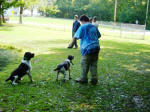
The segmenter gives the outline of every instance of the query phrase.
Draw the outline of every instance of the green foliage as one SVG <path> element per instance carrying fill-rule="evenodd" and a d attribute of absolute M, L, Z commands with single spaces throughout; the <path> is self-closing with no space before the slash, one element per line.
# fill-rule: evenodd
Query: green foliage
<path fill-rule="evenodd" d="M 1 8 L 0 10 L 0 14 L 3 14 L 5 10 L 13 6 L 17 1 L 18 0 L 13 0 L 10 2 L 9 2 L 6 0 L 1 0 L 0 2 Z"/>
<path fill-rule="evenodd" d="M 52 7 L 54 6 L 50 7 L 47 7 L 46 10 L 46 16 L 56 16 L 57 13 L 59 13 L 59 11 L 56 6 Z"/>
<path fill-rule="evenodd" d="M 15 5 L 17 1 L 18 0 L 13 0 L 10 2 L 9 2 L 6 0 L 0 0 L 0 18 L 3 18 L 2 17 L 2 15 L 4 15 L 5 10 L 6 10 L 11 7 Z M 2 20 L 3 19 L 0 19 L 0 25 L 2 25 Z"/>
<path fill-rule="evenodd" d="M 23 9 L 27 9 L 28 8 L 29 9 L 33 6 L 37 4 L 37 0 L 17 0 L 17 3 L 14 5 L 17 7 L 23 7 Z"/>
<path fill-rule="evenodd" d="M 113 21 L 114 15 L 114 1 L 116 0 L 54 0 L 54 1 L 50 3 L 54 6 L 48 5 L 48 1 L 46 7 L 43 11 L 48 16 L 53 16 L 53 11 L 53 7 L 57 6 L 58 13 L 54 13 L 54 15 L 58 17 L 69 18 L 73 18 L 74 15 L 77 14 L 79 15 L 86 14 L 91 17 L 96 16 L 97 16 L 99 20 L 106 21 Z M 146 7 L 147 3 L 146 5 L 147 0 L 118 0 L 117 13 L 117 20 L 118 22 L 135 23 L 136 20 L 140 21 L 139 22 L 139 24 L 143 24 L 145 23 L 145 19 L 146 13 L 145 15 Z M 44 0 L 46 1 L 48 0 Z M 51 11 L 52 9 L 52 13 Z"/>
<path fill-rule="evenodd" d="M 59 9 L 58 11 L 57 6 L 55 6 L 51 5 L 51 6 L 44 7 L 40 7 L 39 10 L 39 12 L 41 12 L 43 16 L 45 14 L 47 16 L 51 16 L 51 17 L 55 16 L 59 13 Z"/>
<path fill-rule="evenodd" d="M 113 7 L 113 2 L 112 1 L 108 1 L 102 0 L 104 1 L 100 0 L 96 1 L 97 0 L 91 0 L 89 6 L 88 4 L 86 11 L 87 9 L 87 15 L 91 16 L 90 17 L 96 16 L 100 19 L 98 20 L 102 20 L 109 21 L 113 19 L 113 9 L 112 11 Z"/>
<path fill-rule="evenodd" d="M 146 29 L 149 30 L 150 30 L 150 15 L 147 20 L 147 22 L 146 25 L 147 23 Z"/>
<path fill-rule="evenodd" d="M 136 20 L 140 21 L 139 22 L 139 24 L 143 24 L 145 23 L 146 11 L 145 13 L 146 9 L 146 0 L 140 0 L 136 1 L 130 0 L 122 0 L 118 2 L 118 12 L 117 17 L 118 15 L 117 19 L 118 21 L 128 23 L 135 23 Z"/>

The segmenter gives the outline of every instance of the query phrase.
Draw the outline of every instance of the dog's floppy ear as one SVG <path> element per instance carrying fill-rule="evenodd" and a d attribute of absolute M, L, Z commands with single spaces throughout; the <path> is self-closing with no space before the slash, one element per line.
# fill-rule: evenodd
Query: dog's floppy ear
<path fill-rule="evenodd" d="M 36 54 L 32 53 L 32 57 L 36 56 L 34 55 Z"/>
<path fill-rule="evenodd" d="M 25 52 L 24 57 L 25 60 L 29 60 L 34 57 L 34 53 L 29 52 Z"/>
<path fill-rule="evenodd" d="M 74 56 L 70 55 L 68 55 L 68 59 L 70 60 L 74 59 Z"/>
<path fill-rule="evenodd" d="M 24 58 L 28 58 L 29 52 L 25 52 L 24 57 Z"/>

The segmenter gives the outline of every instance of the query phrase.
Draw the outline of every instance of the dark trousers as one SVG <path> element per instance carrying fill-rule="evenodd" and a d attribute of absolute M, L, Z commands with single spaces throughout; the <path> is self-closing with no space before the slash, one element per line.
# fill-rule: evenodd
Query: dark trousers
<path fill-rule="evenodd" d="M 78 47 L 77 42 L 77 40 L 74 41 L 68 46 L 73 48 L 75 45 L 76 49 Z M 74 38 L 74 36 L 75 32 L 73 30 L 72 32 L 72 38 Z"/>
<path fill-rule="evenodd" d="M 81 72 L 80 79 L 84 81 L 88 80 L 88 77 L 87 76 L 90 69 L 91 76 L 91 80 L 98 80 L 97 73 L 97 68 L 98 58 L 99 52 L 97 52 L 95 53 L 90 54 L 83 56 L 82 55 L 81 64 Z"/>

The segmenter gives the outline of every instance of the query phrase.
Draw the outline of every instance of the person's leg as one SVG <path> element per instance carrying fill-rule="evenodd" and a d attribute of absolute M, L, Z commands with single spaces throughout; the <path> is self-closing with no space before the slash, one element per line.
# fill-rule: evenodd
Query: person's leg
<path fill-rule="evenodd" d="M 75 81 L 77 82 L 84 83 L 88 83 L 88 77 L 87 77 L 89 69 L 89 57 L 87 54 L 86 56 L 82 56 L 81 63 L 81 73 L 80 78 Z"/>
<path fill-rule="evenodd" d="M 77 41 L 76 39 L 75 44 L 75 48 L 78 48 Z"/>
<path fill-rule="evenodd" d="M 99 53 L 95 53 L 90 55 L 91 57 L 90 56 L 91 60 L 90 66 L 91 80 L 91 84 L 96 85 L 98 81 L 97 70 L 98 57 Z"/>
<path fill-rule="evenodd" d="M 68 48 L 73 48 L 76 43 L 77 39 L 76 41 L 73 41 L 69 44 Z M 73 30 L 72 33 L 72 40 L 73 40 L 75 32 Z"/>

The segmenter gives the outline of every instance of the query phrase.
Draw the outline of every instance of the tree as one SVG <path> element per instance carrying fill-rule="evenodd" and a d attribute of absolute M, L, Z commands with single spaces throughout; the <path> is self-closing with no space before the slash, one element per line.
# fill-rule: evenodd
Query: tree
<path fill-rule="evenodd" d="M 2 25 L 2 23 L 5 23 L 4 14 L 5 10 L 6 10 L 11 7 L 15 5 L 17 2 L 17 0 L 13 0 L 9 2 L 6 0 L 0 0 L 0 25 Z"/>
<path fill-rule="evenodd" d="M 19 17 L 19 23 L 22 24 L 23 11 L 28 8 L 29 9 L 30 7 L 33 12 L 34 4 L 36 4 L 37 0 L 17 0 L 17 5 L 16 3 L 15 7 L 19 7 L 20 11 L 19 12 L 20 16 Z"/>
<path fill-rule="evenodd" d="M 38 9 L 42 16 L 56 16 L 57 15 L 59 11 L 57 5 L 53 4 L 56 2 L 53 0 L 39 0 L 38 3 Z"/>
<path fill-rule="evenodd" d="M 31 16 L 33 16 L 33 13 L 34 9 L 38 4 L 38 0 L 30 0 L 30 2 L 28 2 L 28 9 L 32 10 L 31 11 Z"/>
<path fill-rule="evenodd" d="M 2 8 L 2 1 L 0 1 L 0 27 L 2 24 L 2 11 L 3 13 Z"/>

